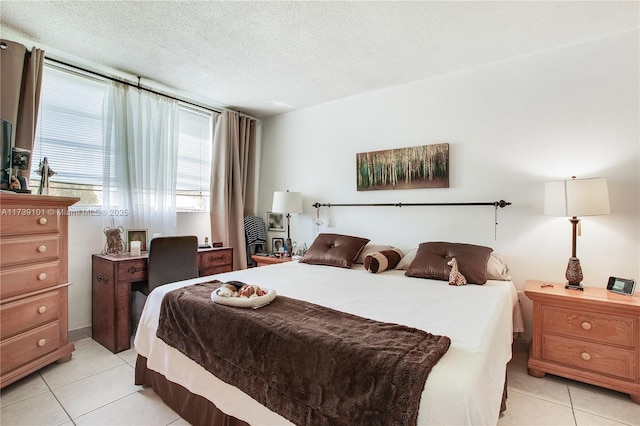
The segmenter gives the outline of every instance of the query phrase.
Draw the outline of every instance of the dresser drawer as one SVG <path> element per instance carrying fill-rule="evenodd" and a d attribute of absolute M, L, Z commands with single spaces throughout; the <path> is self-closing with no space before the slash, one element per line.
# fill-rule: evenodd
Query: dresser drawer
<path fill-rule="evenodd" d="M 59 324 L 56 320 L 56 322 L 48 324 L 6 340 L 0 344 L 0 356 L 1 360 L 0 369 L 0 374 L 4 374 L 16 368 L 40 357 L 59 348 L 60 344 L 59 339 Z"/>
<path fill-rule="evenodd" d="M 131 281 L 133 282 L 146 280 L 147 274 L 147 259 L 137 259 L 135 260 L 119 262 L 118 265 L 118 276 L 120 281 Z"/>
<path fill-rule="evenodd" d="M 29 208 L 19 208 L 15 209 L 9 208 L 2 208 L 2 216 L 0 222 L 0 235 L 6 236 L 13 235 L 40 234 L 45 233 L 59 233 L 61 229 L 61 218 L 67 209 L 61 209 L 58 215 L 58 209 L 31 207 Z"/>
<path fill-rule="evenodd" d="M 59 306 L 60 292 L 58 290 L 35 296 L 0 306 L 1 331 L 1 338 L 4 339 L 43 324 L 57 320 L 59 315 Z"/>
<path fill-rule="evenodd" d="M 38 263 L 49 260 L 57 260 L 60 255 L 60 239 L 58 235 L 42 235 L 40 236 L 33 236 L 22 238 L 5 238 L 0 243 L 0 252 L 2 256 L 0 260 L 0 266 L 4 267 L 24 263 Z"/>
<path fill-rule="evenodd" d="M 58 262 L 50 262 L 39 265 L 8 269 L 3 269 L 0 275 L 0 279 L 2 283 L 0 287 L 0 298 L 4 299 L 42 289 L 64 283 L 66 278 L 60 275 L 64 272 Z"/>
<path fill-rule="evenodd" d="M 635 318 L 608 314 L 607 315 L 552 306 L 542 305 L 542 331 L 546 333 L 552 333 L 574 338 L 586 339 L 592 341 L 631 347 L 635 347 L 637 334 Z"/>
<path fill-rule="evenodd" d="M 205 275 L 209 275 L 215 273 L 230 272 L 232 269 L 232 250 L 226 249 L 222 250 L 215 250 L 198 253 L 198 268 L 201 273 L 207 271 Z"/>
<path fill-rule="evenodd" d="M 637 356 L 635 351 L 617 348 L 579 340 L 549 335 L 542 335 L 542 360 L 563 364 L 573 368 L 609 375 L 633 381 L 638 367 L 636 363 Z"/>

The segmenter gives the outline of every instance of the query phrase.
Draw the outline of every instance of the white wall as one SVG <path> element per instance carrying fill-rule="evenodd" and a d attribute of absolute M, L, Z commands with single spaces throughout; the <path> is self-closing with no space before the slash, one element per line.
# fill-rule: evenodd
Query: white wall
<path fill-rule="evenodd" d="M 373 243 L 392 244 L 402 248 L 416 247 L 420 242 L 442 240 L 487 245 L 507 257 L 516 286 L 520 291 L 528 278 L 563 282 L 571 245 L 571 227 L 567 219 L 542 215 L 544 181 L 570 178 L 603 177 L 608 178 L 612 215 L 583 218 L 582 235 L 578 240 L 577 254 L 582 264 L 585 285 L 604 287 L 610 275 L 640 279 L 639 34 L 634 31 L 590 42 L 356 96 L 274 117 L 263 122 L 261 177 L 258 213 L 264 216 L 270 208 L 272 191 L 286 189 L 303 192 L 305 214 L 292 218 L 292 239 L 310 245 L 318 231 L 346 233 L 370 238 Z M 355 153 L 442 142 L 450 143 L 450 189 L 432 189 L 356 192 Z M 494 240 L 493 207 L 347 207 L 321 208 L 326 226 L 316 229 L 314 202 L 331 203 L 495 201 L 501 199 L 514 203 L 499 211 L 497 236 Z M 526 322 L 530 325 L 530 306 L 525 305 Z"/>

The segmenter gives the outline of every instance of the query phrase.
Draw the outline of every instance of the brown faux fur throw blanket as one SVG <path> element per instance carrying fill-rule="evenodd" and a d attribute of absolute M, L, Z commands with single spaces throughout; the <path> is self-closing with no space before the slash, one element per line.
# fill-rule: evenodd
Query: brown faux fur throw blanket
<path fill-rule="evenodd" d="M 269 305 L 256 310 L 219 305 L 211 301 L 209 294 L 222 283 L 214 281 L 190 286 L 169 292 L 163 299 L 157 336 L 202 366 L 220 379 L 240 389 L 260 403 L 298 425 L 416 425 L 422 390 L 431 369 L 449 348 L 450 339 L 405 326 L 374 321 L 280 295 Z"/>

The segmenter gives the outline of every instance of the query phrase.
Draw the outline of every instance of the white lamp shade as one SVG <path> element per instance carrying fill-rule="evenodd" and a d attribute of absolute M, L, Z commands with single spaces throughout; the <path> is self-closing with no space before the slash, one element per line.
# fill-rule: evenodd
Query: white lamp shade
<path fill-rule="evenodd" d="M 272 211 L 278 213 L 303 213 L 301 192 L 275 191 L 273 196 Z"/>
<path fill-rule="evenodd" d="M 610 214 L 610 206 L 606 178 L 592 178 L 588 179 L 575 179 L 563 181 L 545 182 L 545 191 L 544 214 L 546 215 L 571 217 Z"/>

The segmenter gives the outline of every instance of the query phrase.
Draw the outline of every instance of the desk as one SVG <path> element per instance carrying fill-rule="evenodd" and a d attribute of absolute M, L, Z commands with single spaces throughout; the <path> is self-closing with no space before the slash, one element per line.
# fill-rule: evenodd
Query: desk
<path fill-rule="evenodd" d="M 132 256 L 127 253 L 114 256 L 96 254 L 92 256 L 92 336 L 94 340 L 100 343 L 114 353 L 129 349 L 131 334 L 131 285 L 136 282 L 147 281 L 147 253 L 143 252 L 140 256 Z M 228 247 L 218 248 L 202 249 L 198 251 L 198 265 L 199 275 L 203 276 L 232 271 L 233 267 L 233 249 Z"/>

